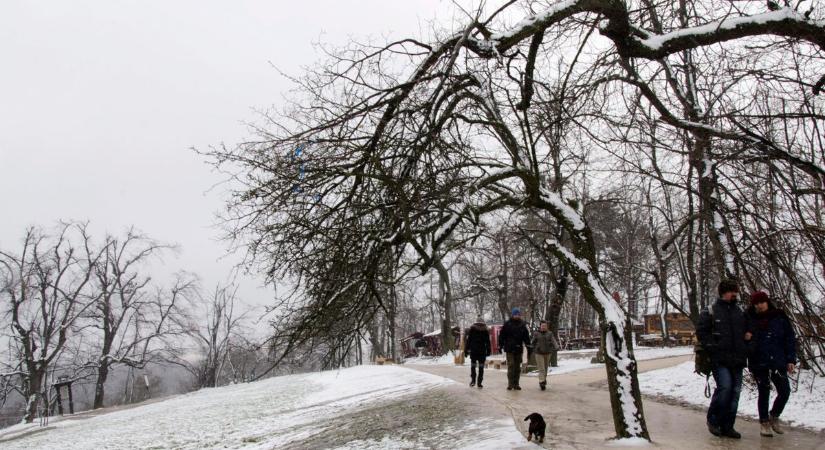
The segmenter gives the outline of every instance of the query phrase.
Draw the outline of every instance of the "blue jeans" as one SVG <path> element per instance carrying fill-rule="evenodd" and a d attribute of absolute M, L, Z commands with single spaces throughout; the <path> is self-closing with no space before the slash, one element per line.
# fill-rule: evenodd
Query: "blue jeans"
<path fill-rule="evenodd" d="M 758 391 L 758 409 L 760 422 L 766 422 L 770 420 L 770 417 L 779 417 L 781 414 L 790 396 L 790 383 L 786 372 L 774 370 L 761 369 L 751 371 L 757 383 Z M 772 408 L 768 411 L 769 398 L 770 394 L 770 385 L 772 381 L 777 391 L 777 396 L 774 401 Z"/>
<path fill-rule="evenodd" d="M 708 424 L 717 427 L 723 432 L 733 429 L 736 418 L 743 377 L 743 368 L 732 368 L 721 366 L 714 366 L 712 373 L 716 385 L 707 414 L 707 420 Z"/>

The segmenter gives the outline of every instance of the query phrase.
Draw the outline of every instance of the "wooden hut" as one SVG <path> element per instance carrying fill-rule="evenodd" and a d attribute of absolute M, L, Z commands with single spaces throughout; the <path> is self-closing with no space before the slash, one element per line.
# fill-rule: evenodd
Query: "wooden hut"
<path fill-rule="evenodd" d="M 692 342 L 695 329 L 690 317 L 682 313 L 675 312 L 666 314 L 648 314 L 644 316 L 644 334 L 640 335 L 638 341 L 640 345 L 688 345 Z M 667 327 L 668 339 L 666 342 L 663 335 L 662 325 L 663 319 Z"/>

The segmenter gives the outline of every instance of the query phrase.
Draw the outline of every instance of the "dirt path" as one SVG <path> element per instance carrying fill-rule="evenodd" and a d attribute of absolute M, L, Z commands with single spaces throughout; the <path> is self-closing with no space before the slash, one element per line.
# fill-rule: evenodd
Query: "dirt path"
<path fill-rule="evenodd" d="M 484 399 L 484 403 L 494 408 L 509 411 L 520 430 L 526 432 L 526 423 L 522 419 L 532 412 L 540 412 L 548 423 L 547 439 L 543 445 L 547 448 L 568 448 L 581 449 L 602 448 L 608 446 L 606 438 L 615 435 L 606 387 L 605 370 L 601 368 L 585 370 L 549 377 L 548 391 L 539 391 L 537 379 L 532 377 L 522 377 L 522 391 L 506 391 L 506 370 L 489 369 L 485 371 L 484 389 L 466 387 L 468 394 Z M 812 433 L 804 430 L 790 429 L 784 435 L 771 438 L 759 437 L 758 423 L 738 418 L 736 427 L 744 435 L 742 440 L 723 439 L 709 435 L 705 423 L 705 412 L 663 403 L 647 397 L 644 402 L 645 416 L 653 442 L 658 448 L 677 449 L 737 449 L 772 448 L 825 449 L 825 435 Z M 469 382 L 469 366 L 411 365 L 406 367 L 449 378 L 465 385 Z M 642 372 L 676 365 L 689 360 L 691 355 L 638 362 Z"/>

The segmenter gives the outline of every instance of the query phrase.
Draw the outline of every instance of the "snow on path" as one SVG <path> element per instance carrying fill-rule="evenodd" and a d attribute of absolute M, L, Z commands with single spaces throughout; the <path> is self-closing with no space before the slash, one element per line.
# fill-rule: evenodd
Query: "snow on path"
<path fill-rule="evenodd" d="M 216 448 L 270 449 L 293 445 L 301 448 L 301 443 L 323 434 L 334 436 L 333 424 L 343 416 L 357 414 L 361 410 L 447 387 L 456 383 L 448 379 L 395 366 L 361 366 L 342 370 L 277 377 L 252 383 L 202 390 L 163 401 L 80 420 L 54 418 L 48 427 L 41 428 L 33 424 L 15 426 L 0 431 L 0 447 L 7 449 L 82 449 L 99 448 L 114 449 L 153 448 L 197 449 Z M 434 432 L 449 448 L 508 448 L 524 444 L 524 440 L 511 421 L 481 418 L 471 422 L 448 425 L 439 429 L 439 424 L 420 424 L 422 433 L 430 433 L 428 439 L 432 442 Z M 422 448 L 414 439 L 385 437 L 355 441 L 338 447 L 343 449 Z M 477 435 L 478 439 L 462 443 L 456 435 Z"/>
<path fill-rule="evenodd" d="M 697 406 L 706 407 L 710 400 L 704 397 L 705 377 L 694 373 L 694 364 L 691 360 L 680 365 L 639 374 L 639 381 L 642 392 L 649 395 L 660 395 L 677 399 Z M 798 392 L 792 392 L 781 418 L 791 424 L 821 431 L 825 430 L 825 379 L 814 377 L 810 371 L 803 371 L 799 378 Z M 757 402 L 757 393 L 754 385 L 748 385 L 747 381 L 750 375 L 746 368 L 745 373 L 746 382 L 743 388 L 739 403 L 739 415 L 758 419 Z M 776 393 L 773 389 L 770 400 L 772 405 Z M 713 381 L 711 377 L 711 389 L 713 389 Z M 795 383 L 791 381 L 792 389 Z"/>

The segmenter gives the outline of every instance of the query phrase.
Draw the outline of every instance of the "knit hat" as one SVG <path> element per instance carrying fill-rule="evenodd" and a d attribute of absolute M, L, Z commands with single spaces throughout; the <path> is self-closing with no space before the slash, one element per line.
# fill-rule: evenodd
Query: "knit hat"
<path fill-rule="evenodd" d="M 517 307 L 516 307 L 512 309 L 511 316 L 520 316 L 521 314 L 521 310 Z"/>
<path fill-rule="evenodd" d="M 750 302 L 753 306 L 754 305 L 764 302 L 768 302 L 769 298 L 768 294 L 766 292 L 762 291 L 754 291 L 750 296 Z"/>

